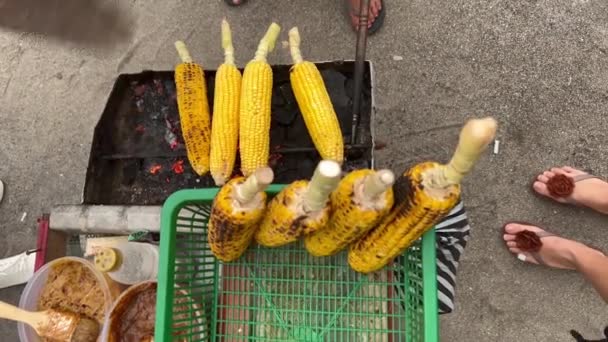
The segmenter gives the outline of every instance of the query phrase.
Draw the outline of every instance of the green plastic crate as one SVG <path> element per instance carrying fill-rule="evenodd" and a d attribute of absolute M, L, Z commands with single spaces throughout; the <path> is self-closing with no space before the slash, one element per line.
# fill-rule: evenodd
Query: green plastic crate
<path fill-rule="evenodd" d="M 319 258 L 308 255 L 301 242 L 274 249 L 254 245 L 236 262 L 225 264 L 213 257 L 207 242 L 207 225 L 211 203 L 218 188 L 176 191 L 165 203 L 162 212 L 155 341 L 370 341 L 438 341 L 437 291 L 434 230 L 429 231 L 396 262 L 373 274 L 363 275 L 352 271 L 348 265 L 345 250 L 336 256 Z M 271 185 L 267 191 L 271 196 L 277 193 L 283 185 Z"/>

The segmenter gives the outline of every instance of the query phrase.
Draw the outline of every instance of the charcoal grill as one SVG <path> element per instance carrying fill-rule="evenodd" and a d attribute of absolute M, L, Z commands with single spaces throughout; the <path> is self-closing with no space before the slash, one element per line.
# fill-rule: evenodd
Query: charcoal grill
<path fill-rule="evenodd" d="M 214 186 L 212 178 L 208 175 L 200 177 L 193 172 L 187 160 L 179 123 L 173 75 L 173 71 L 146 71 L 136 74 L 122 74 L 118 76 L 101 117 L 95 128 L 83 195 L 83 204 L 96 205 L 161 205 L 168 196 L 178 190 L 188 188 L 202 188 Z M 289 82 L 289 65 L 273 66 L 273 81 L 270 165 L 275 173 L 275 183 L 289 183 L 298 179 L 309 178 L 320 158 L 311 140 L 299 110 Z M 361 100 L 361 112 L 357 119 L 354 132 L 352 111 L 354 80 L 354 62 L 350 61 L 317 63 L 325 82 L 340 122 L 346 149 L 344 167 L 346 171 L 357 168 L 371 167 L 373 162 L 373 142 L 371 130 L 372 110 L 372 71 L 370 62 L 365 62 Z M 208 97 L 212 108 L 215 75 L 215 71 L 206 71 Z M 235 172 L 239 170 L 238 159 Z"/>

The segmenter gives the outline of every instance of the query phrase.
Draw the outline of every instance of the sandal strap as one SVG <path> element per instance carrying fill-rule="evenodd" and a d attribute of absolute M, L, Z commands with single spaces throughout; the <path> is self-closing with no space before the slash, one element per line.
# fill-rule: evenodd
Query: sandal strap
<path fill-rule="evenodd" d="M 578 182 L 588 179 L 592 179 L 594 178 L 601 179 L 600 177 L 590 174 L 581 174 L 583 175 L 578 175 L 573 177 L 573 180 L 575 183 Z"/>
<path fill-rule="evenodd" d="M 540 232 L 534 232 L 536 236 L 537 235 L 540 238 L 548 237 L 553 236 L 558 236 L 558 235 L 547 231 L 544 231 Z"/>

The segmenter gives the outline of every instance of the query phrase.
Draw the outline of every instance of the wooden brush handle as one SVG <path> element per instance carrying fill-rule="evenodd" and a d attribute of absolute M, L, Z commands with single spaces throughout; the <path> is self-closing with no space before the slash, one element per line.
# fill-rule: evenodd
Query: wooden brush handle
<path fill-rule="evenodd" d="M 267 186 L 271 184 L 273 180 L 273 172 L 271 168 L 267 167 L 264 167 L 257 170 L 246 179 L 245 182 L 237 186 L 236 191 L 236 197 L 238 201 L 242 204 L 246 204 L 253 200 L 258 193 L 265 190 Z"/>
<path fill-rule="evenodd" d="M 30 312 L 19 308 L 13 305 L 0 301 L 0 318 L 2 318 L 25 323 L 29 325 L 36 330 L 40 325 L 42 323 L 46 321 L 46 316 L 44 312 Z"/>
<path fill-rule="evenodd" d="M 317 211 L 323 209 L 331 192 L 336 188 L 340 180 L 341 168 L 337 162 L 330 160 L 323 160 L 318 165 L 308 186 L 304 199 L 304 207 L 306 211 L 311 212 Z"/>
<path fill-rule="evenodd" d="M 462 129 L 460 134 L 458 146 L 451 160 L 446 166 L 444 171 L 445 181 L 449 184 L 459 184 L 462 178 L 471 170 L 481 154 L 495 137 L 497 126 L 496 120 L 490 117 L 482 119 L 473 119 L 468 121 Z"/>

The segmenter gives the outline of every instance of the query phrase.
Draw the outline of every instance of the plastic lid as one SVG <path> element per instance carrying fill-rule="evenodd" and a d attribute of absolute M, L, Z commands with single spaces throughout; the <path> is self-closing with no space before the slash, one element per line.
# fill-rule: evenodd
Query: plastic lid
<path fill-rule="evenodd" d="M 102 272 L 108 272 L 110 271 L 120 264 L 119 256 L 115 249 L 107 247 L 108 248 L 103 248 L 96 254 L 94 258 L 94 262 L 96 269 Z"/>

